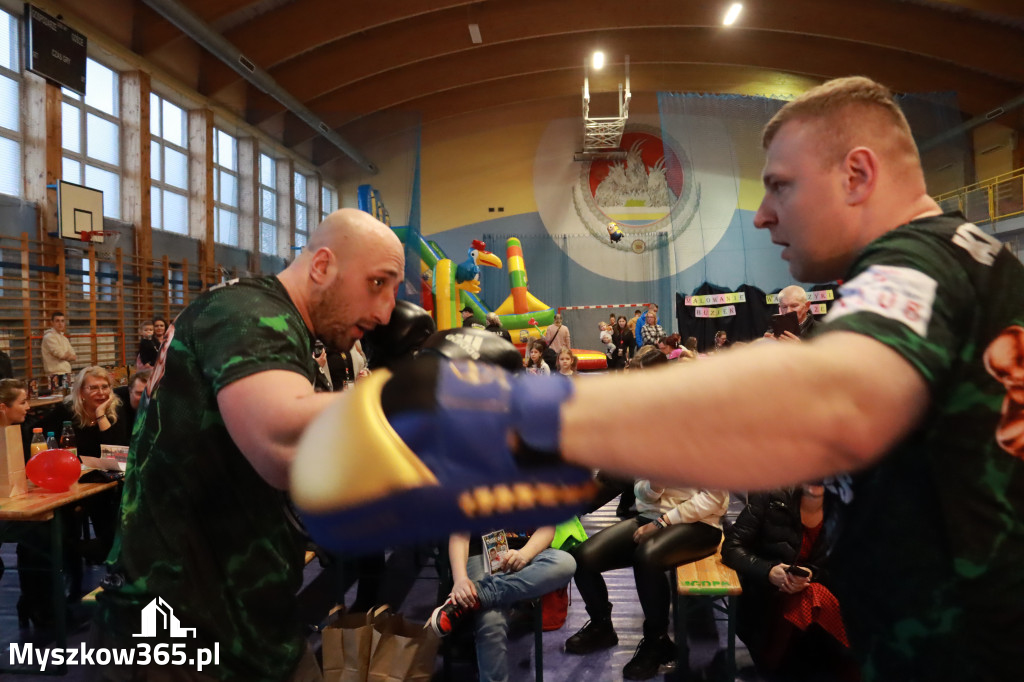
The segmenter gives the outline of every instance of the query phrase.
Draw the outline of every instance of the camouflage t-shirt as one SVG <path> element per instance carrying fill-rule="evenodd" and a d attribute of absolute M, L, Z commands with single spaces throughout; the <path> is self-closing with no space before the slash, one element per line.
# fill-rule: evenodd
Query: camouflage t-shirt
<path fill-rule="evenodd" d="M 918 429 L 875 466 L 852 478 L 842 538 L 834 560 L 838 594 L 855 649 L 865 655 L 865 680 L 1020 679 L 1024 668 L 1024 440 L 1019 435 L 1023 429 L 1024 367 L 1024 267 L 1002 244 L 956 214 L 915 220 L 875 240 L 858 256 L 841 291 L 842 298 L 827 315 L 825 332 L 841 330 L 865 334 L 892 348 L 920 372 L 930 388 L 931 405 Z M 836 361 L 856 363 L 858 358 L 843 358 Z"/>
<path fill-rule="evenodd" d="M 219 643 L 221 666 L 212 673 L 225 680 L 286 680 L 300 658 L 304 642 L 295 612 L 295 595 L 301 584 L 304 544 L 286 517 L 283 493 L 271 487 L 256 472 L 230 438 L 218 409 L 217 392 L 232 382 L 267 370 L 286 370 L 313 379 L 312 339 L 299 313 L 276 277 L 234 281 L 204 294 L 181 313 L 170 327 L 136 420 L 121 507 L 121 534 L 110 560 L 111 574 L 124 576 L 124 587 L 103 591 L 98 617 L 109 635 L 129 638 L 140 631 L 140 610 L 158 596 L 171 607 L 182 628 L 197 628 L 196 646 L 210 648 Z"/>

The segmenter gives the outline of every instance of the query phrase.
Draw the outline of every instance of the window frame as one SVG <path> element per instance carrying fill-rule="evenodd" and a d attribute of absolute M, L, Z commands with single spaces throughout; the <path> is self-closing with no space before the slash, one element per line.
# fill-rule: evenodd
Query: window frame
<path fill-rule="evenodd" d="M 117 178 L 118 193 L 117 202 L 112 202 L 117 214 L 109 214 L 104 211 L 104 217 L 120 220 L 122 216 L 121 211 L 121 199 L 123 192 L 123 148 L 121 134 L 120 72 L 93 58 L 87 56 L 87 62 L 91 61 L 114 74 L 115 81 L 113 91 L 113 107 L 116 113 L 112 115 L 86 103 L 86 98 L 62 87 L 62 139 L 61 143 L 62 177 L 67 181 L 84 186 L 88 186 L 85 180 L 87 165 L 114 174 Z M 118 148 L 118 164 L 114 165 L 88 154 L 88 118 L 89 114 L 115 125 Z M 67 109 L 65 105 L 76 110 L 76 116 L 78 120 L 78 152 L 70 150 L 63 145 L 63 131 L 65 123 L 64 113 Z M 79 164 L 78 173 L 74 179 L 64 177 L 63 162 L 66 158 Z"/>
<path fill-rule="evenodd" d="M 0 7 L 0 20 L 6 20 L 9 29 L 11 51 L 15 61 L 16 71 L 0 64 L 0 77 L 4 77 L 12 81 L 16 88 L 17 109 L 21 110 L 24 96 L 24 80 L 21 72 L 22 66 L 22 51 L 21 18 Z M 20 111 L 15 118 L 17 129 L 12 129 L 0 126 L 0 137 L 14 143 L 18 149 L 15 158 L 17 171 L 16 192 L 13 196 L 24 198 L 25 190 L 25 175 L 23 159 L 24 153 L 24 126 L 23 115 Z"/>
<path fill-rule="evenodd" d="M 258 237 L 259 253 L 272 256 L 278 255 L 280 224 L 278 213 L 278 204 L 280 197 L 277 188 L 278 159 L 265 152 L 261 152 L 259 156 L 259 167 L 257 189 L 259 199 L 258 214 L 259 233 Z M 271 251 L 263 251 L 263 228 L 270 230 L 273 235 L 273 247 Z M 274 185 L 268 185 L 263 182 L 263 157 L 268 159 L 271 165 L 269 176 Z M 269 213 L 265 212 L 263 201 L 264 191 L 268 191 L 274 198 L 274 205 Z"/>
<path fill-rule="evenodd" d="M 161 174 L 160 180 L 153 177 L 152 168 L 154 161 L 152 157 L 149 170 L 151 190 L 150 203 L 151 227 L 162 231 L 189 236 L 189 190 L 190 156 L 187 148 L 169 140 L 164 135 L 165 122 L 163 106 L 165 102 L 181 111 L 183 124 L 182 138 L 187 144 L 188 134 L 188 110 L 156 91 L 150 91 L 150 143 L 151 155 L 155 147 L 159 153 L 158 161 Z M 166 228 L 166 202 L 163 195 L 169 192 L 185 199 L 185 216 L 183 232 Z M 167 148 L 185 156 L 185 188 L 183 189 L 166 182 L 166 168 L 165 161 Z M 154 97 L 159 109 L 160 132 L 154 132 L 152 125 Z M 155 196 L 160 196 L 160 219 L 159 226 L 154 219 L 153 201 Z"/>
<path fill-rule="evenodd" d="M 214 190 L 213 195 L 214 235 L 214 242 L 220 244 L 239 248 L 239 235 L 241 219 L 240 202 L 239 138 L 214 125 L 213 129 L 213 145 L 212 170 Z M 220 138 L 221 134 L 233 141 L 233 156 L 234 168 L 220 164 Z M 234 241 L 226 241 L 222 238 L 221 211 L 233 214 L 235 218 Z M 234 178 L 234 206 L 221 200 L 221 184 L 222 173 Z"/>

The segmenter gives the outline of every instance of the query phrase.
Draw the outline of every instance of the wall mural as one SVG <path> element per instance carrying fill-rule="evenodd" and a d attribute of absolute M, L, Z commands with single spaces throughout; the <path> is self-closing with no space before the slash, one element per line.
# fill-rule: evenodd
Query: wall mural
<path fill-rule="evenodd" d="M 706 117 L 689 117 L 683 139 L 663 133 L 658 117 L 636 117 L 626 127 L 621 147 L 628 152 L 624 161 L 573 162 L 572 157 L 580 140 L 579 121 L 561 120 L 551 122 L 538 145 L 534 167 L 534 188 L 539 214 L 546 230 L 553 235 L 589 235 L 601 248 L 574 249 L 566 254 L 579 265 L 595 273 L 620 277 L 627 281 L 646 281 L 652 273 L 647 268 L 635 268 L 630 259 L 653 249 L 669 249 L 668 270 L 655 276 L 672 276 L 700 261 L 721 240 L 737 208 L 737 186 L 732 143 L 727 130 L 719 121 Z"/>

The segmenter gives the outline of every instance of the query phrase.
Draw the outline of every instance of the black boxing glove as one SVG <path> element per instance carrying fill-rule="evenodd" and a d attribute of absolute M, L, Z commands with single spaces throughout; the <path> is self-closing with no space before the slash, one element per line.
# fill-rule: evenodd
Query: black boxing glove
<path fill-rule="evenodd" d="M 363 349 L 367 356 L 370 370 L 389 366 L 395 362 L 412 356 L 421 346 L 428 337 L 435 332 L 436 326 L 429 312 L 414 303 L 402 300 L 398 300 L 389 320 L 388 324 L 377 327 L 365 335 L 362 341 Z"/>

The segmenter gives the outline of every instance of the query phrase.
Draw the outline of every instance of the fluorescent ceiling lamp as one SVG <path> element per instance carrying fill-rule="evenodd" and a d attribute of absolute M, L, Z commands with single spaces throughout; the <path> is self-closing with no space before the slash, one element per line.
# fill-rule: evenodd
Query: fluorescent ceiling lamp
<path fill-rule="evenodd" d="M 735 22 L 742 10 L 743 6 L 741 3 L 733 3 L 729 8 L 723 22 L 724 26 L 730 26 Z"/>
<path fill-rule="evenodd" d="M 482 39 L 479 27 L 479 25 L 475 23 L 472 23 L 468 25 L 471 40 L 473 44 L 482 44 Z"/>
<path fill-rule="evenodd" d="M 592 65 L 595 70 L 599 70 L 603 68 L 605 61 L 605 57 L 603 52 L 599 51 L 594 51 L 592 59 Z"/>

